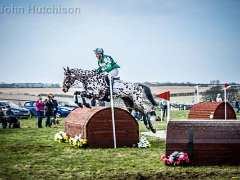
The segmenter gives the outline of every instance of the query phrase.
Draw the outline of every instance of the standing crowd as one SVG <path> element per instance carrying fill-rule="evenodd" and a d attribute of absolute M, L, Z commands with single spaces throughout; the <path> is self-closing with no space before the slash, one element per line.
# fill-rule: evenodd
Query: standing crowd
<path fill-rule="evenodd" d="M 46 119 L 45 124 L 46 127 L 51 127 L 53 123 L 54 124 L 57 124 L 56 117 L 58 109 L 58 104 L 57 100 L 54 99 L 54 95 L 50 94 L 49 94 L 47 99 L 44 102 L 39 94 L 38 99 L 36 102 L 36 110 L 38 118 L 38 128 L 42 128 L 42 120 L 45 114 Z"/>

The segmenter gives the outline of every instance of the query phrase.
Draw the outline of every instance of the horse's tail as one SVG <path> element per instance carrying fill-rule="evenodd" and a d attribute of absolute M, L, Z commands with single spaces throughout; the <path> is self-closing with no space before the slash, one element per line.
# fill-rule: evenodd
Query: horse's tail
<path fill-rule="evenodd" d="M 144 92 L 147 98 L 152 104 L 153 106 L 157 106 L 158 105 L 153 96 L 149 87 L 143 84 L 138 83 L 138 85 L 142 86 L 144 90 Z"/>

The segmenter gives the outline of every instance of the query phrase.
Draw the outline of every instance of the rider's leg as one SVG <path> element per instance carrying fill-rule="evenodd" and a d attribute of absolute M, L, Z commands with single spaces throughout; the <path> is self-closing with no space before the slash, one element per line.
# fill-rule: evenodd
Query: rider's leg
<path fill-rule="evenodd" d="M 111 80 L 112 84 L 111 85 L 113 90 L 114 80 L 114 78 L 117 77 L 118 73 L 119 73 L 118 69 L 114 69 L 108 73 L 108 78 L 110 79 L 111 77 Z"/>

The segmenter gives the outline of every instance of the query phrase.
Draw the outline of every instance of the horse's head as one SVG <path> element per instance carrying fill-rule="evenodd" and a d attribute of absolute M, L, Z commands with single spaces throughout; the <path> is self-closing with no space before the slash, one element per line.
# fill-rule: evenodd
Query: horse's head
<path fill-rule="evenodd" d="M 74 74 L 73 76 L 73 74 L 69 68 L 68 66 L 67 69 L 63 68 L 64 70 L 64 76 L 63 85 L 63 89 L 62 89 L 64 93 L 68 92 L 69 89 L 74 83 L 76 79 Z"/>

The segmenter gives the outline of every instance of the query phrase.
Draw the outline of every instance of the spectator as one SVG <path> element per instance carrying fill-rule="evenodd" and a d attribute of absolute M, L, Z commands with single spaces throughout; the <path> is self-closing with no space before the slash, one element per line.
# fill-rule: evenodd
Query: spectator
<path fill-rule="evenodd" d="M 53 114 L 54 105 L 52 100 L 52 96 L 50 95 L 48 95 L 48 99 L 46 100 L 45 107 L 46 125 L 45 123 L 46 127 L 51 127 L 52 124 L 51 119 L 51 118 Z"/>
<path fill-rule="evenodd" d="M 142 114 L 140 112 L 136 111 L 135 111 L 133 115 L 135 119 L 140 120 L 142 120 Z"/>
<path fill-rule="evenodd" d="M 100 106 L 104 107 L 105 105 L 105 101 L 101 100 L 99 100 L 99 104 L 98 102 L 99 106 Z"/>
<path fill-rule="evenodd" d="M 19 107 L 22 107 L 22 105 L 20 101 L 18 104 Z"/>
<path fill-rule="evenodd" d="M 222 102 L 222 97 L 221 99 L 220 94 L 218 94 L 216 100 L 216 102 Z"/>
<path fill-rule="evenodd" d="M 4 128 L 4 130 L 7 126 L 7 121 L 2 109 L 2 107 L 0 107 L 0 121 L 2 124 L 2 128 Z"/>
<path fill-rule="evenodd" d="M 54 105 L 53 114 L 53 122 L 51 123 L 56 124 L 56 117 L 58 110 L 58 104 L 57 100 L 54 99 L 54 95 L 52 95 L 52 100 Z"/>
<path fill-rule="evenodd" d="M 240 109 L 240 104 L 239 100 L 236 100 L 235 104 L 235 108 L 237 108 L 237 113 L 239 113 Z"/>
<path fill-rule="evenodd" d="M 96 100 L 97 99 L 93 98 L 91 100 L 91 105 L 92 107 L 96 106 Z"/>
<path fill-rule="evenodd" d="M 13 124 L 13 128 L 20 128 L 20 123 L 15 116 L 10 106 L 7 106 L 7 109 L 6 114 L 9 125 L 9 127 L 10 129 Z"/>
<path fill-rule="evenodd" d="M 38 99 L 36 102 L 36 110 L 38 118 L 38 128 L 42 128 L 42 119 L 44 115 L 44 108 L 45 104 L 42 100 L 41 96 L 39 94 Z"/>
<path fill-rule="evenodd" d="M 167 101 L 163 100 L 162 103 L 162 108 L 163 112 L 162 116 L 162 120 L 164 120 L 165 115 L 167 118 Z"/>

